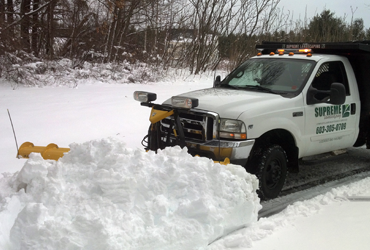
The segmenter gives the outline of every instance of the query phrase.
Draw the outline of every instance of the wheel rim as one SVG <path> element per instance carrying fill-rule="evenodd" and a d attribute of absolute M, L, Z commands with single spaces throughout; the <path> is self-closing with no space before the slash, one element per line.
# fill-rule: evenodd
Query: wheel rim
<path fill-rule="evenodd" d="M 276 159 L 274 160 L 272 160 L 268 165 L 266 169 L 266 186 L 270 189 L 274 189 L 278 184 L 281 178 L 281 170 L 282 172 L 281 166 L 281 162 Z"/>

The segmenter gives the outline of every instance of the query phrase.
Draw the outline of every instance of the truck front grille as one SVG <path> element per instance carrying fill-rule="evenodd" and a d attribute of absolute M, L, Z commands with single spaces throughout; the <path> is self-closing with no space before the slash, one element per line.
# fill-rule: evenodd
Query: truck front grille
<path fill-rule="evenodd" d="M 216 129 L 217 125 L 216 122 L 217 120 L 214 114 L 206 113 L 194 112 L 190 111 L 184 112 L 179 111 L 179 115 L 181 123 L 185 136 L 185 140 L 189 141 L 200 142 L 205 142 L 213 139 L 216 135 Z M 174 124 L 174 118 L 175 117 L 171 116 L 161 121 L 161 132 L 166 136 L 169 130 L 170 124 Z M 170 133 L 172 138 L 174 137 L 173 131 L 171 129 Z"/>

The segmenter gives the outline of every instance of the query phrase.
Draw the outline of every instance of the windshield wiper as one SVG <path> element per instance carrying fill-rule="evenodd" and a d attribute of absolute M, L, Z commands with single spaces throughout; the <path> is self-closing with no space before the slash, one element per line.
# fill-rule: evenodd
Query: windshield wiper
<path fill-rule="evenodd" d="M 247 85 L 243 87 L 247 88 L 254 89 L 263 91 L 269 93 L 277 94 L 281 94 L 282 93 L 278 93 L 268 88 L 258 85 Z"/>
<path fill-rule="evenodd" d="M 244 89 L 242 87 L 233 85 L 223 84 L 219 86 L 225 88 L 230 88 L 239 90 L 240 89 Z"/>
<path fill-rule="evenodd" d="M 239 86 L 224 84 L 223 84 L 219 86 L 223 88 L 228 88 L 240 90 L 252 89 L 262 91 L 268 93 L 276 94 L 281 95 L 286 94 L 288 93 L 276 92 L 274 91 L 266 87 L 265 87 L 258 85 L 247 85 Z"/>

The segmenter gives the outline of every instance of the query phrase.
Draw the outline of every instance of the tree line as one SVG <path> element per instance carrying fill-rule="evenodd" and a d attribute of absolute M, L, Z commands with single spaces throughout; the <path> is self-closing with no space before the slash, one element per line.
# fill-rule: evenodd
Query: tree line
<path fill-rule="evenodd" d="M 334 12 L 326 10 L 307 21 L 294 20 L 279 7 L 279 0 L 0 0 L 0 56 L 17 53 L 25 58 L 51 60 L 68 57 L 73 63 L 73 67 L 79 67 L 86 61 L 105 63 L 111 62 L 118 63 L 125 61 L 133 63 L 142 62 L 162 68 L 174 67 L 187 68 L 191 73 L 196 74 L 211 69 L 215 69 L 226 61 L 232 67 L 255 54 L 255 44 L 263 40 L 293 42 L 305 42 L 370 40 L 370 28 L 366 29 L 362 19 L 351 20 L 349 24 L 342 18 L 336 17 Z"/>

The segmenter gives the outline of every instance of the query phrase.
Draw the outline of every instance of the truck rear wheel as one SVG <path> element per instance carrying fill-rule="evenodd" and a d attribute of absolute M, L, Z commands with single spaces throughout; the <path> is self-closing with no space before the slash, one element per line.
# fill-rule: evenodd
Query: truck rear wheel
<path fill-rule="evenodd" d="M 287 158 L 285 152 L 281 146 L 277 145 L 272 145 L 265 148 L 262 153 L 258 162 L 258 166 L 256 174 L 259 180 L 259 189 L 261 198 L 265 199 L 269 199 L 276 198 L 279 194 L 283 187 L 287 176 Z"/>

